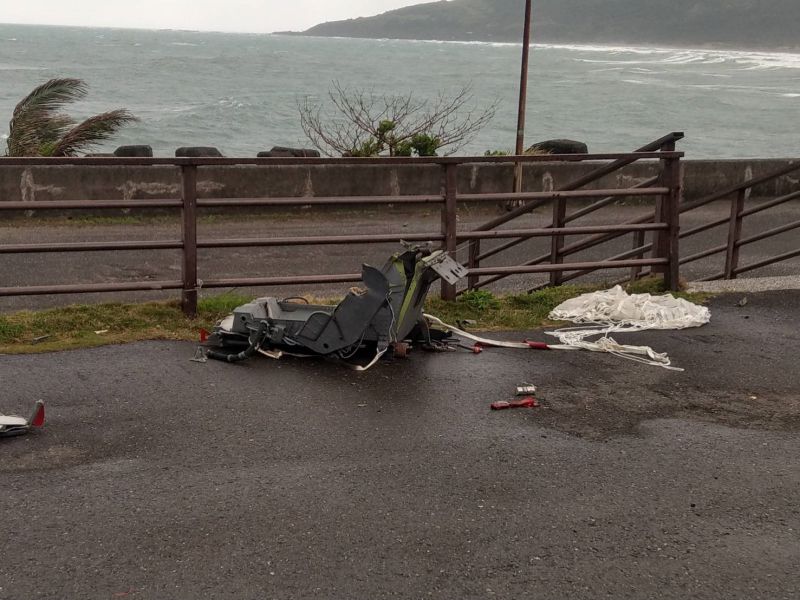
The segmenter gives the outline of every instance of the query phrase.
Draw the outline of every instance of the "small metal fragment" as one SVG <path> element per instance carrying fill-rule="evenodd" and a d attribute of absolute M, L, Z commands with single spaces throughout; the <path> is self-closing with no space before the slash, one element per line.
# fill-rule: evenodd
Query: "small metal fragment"
<path fill-rule="evenodd" d="M 207 358 L 203 347 L 197 347 L 193 358 L 190 359 L 191 362 L 206 363 L 208 359 Z"/>
<path fill-rule="evenodd" d="M 516 396 L 528 396 L 532 395 L 536 393 L 536 386 L 532 384 L 524 383 L 516 388 Z"/>

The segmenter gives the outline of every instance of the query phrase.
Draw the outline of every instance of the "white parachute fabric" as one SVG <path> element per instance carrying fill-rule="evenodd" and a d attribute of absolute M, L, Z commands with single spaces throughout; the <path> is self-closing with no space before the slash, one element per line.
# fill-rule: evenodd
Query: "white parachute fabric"
<path fill-rule="evenodd" d="M 610 353 L 624 358 L 673 370 L 682 370 L 671 366 L 671 361 L 667 354 L 655 352 L 651 347 L 620 344 L 611 337 L 611 333 L 629 333 L 654 329 L 683 329 L 702 326 L 710 321 L 710 309 L 670 295 L 654 296 L 650 294 L 628 294 L 619 285 L 609 290 L 585 294 L 566 301 L 554 309 L 549 316 L 553 320 L 568 321 L 581 325 L 546 333 L 559 339 L 562 345 L 593 351 Z"/>

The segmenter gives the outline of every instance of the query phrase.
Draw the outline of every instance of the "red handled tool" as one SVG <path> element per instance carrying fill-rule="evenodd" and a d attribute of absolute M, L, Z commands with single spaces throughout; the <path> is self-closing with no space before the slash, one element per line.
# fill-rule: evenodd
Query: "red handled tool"
<path fill-rule="evenodd" d="M 491 404 L 491 410 L 502 410 L 516 408 L 536 408 L 540 406 L 537 400 L 532 397 L 528 397 L 521 400 L 515 401 L 501 401 Z"/>

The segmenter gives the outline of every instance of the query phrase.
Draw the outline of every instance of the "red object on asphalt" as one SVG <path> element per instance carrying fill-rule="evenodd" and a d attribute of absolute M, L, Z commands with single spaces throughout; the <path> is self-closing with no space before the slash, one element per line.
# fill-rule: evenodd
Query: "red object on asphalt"
<path fill-rule="evenodd" d="M 472 352 L 475 354 L 479 354 L 483 352 L 483 348 L 480 344 L 476 343 L 472 348 Z"/>
<path fill-rule="evenodd" d="M 524 341 L 526 342 L 531 349 L 545 350 L 549 350 L 551 349 L 549 345 L 545 343 L 541 342 L 536 342 L 528 340 Z"/>
<path fill-rule="evenodd" d="M 45 422 L 45 410 L 43 402 L 37 402 L 34 414 L 30 422 L 30 426 L 38 428 L 43 427 Z"/>
<path fill-rule="evenodd" d="M 539 404 L 535 398 L 531 397 L 528 397 L 518 401 L 501 401 L 491 404 L 491 410 L 502 410 L 516 408 L 534 408 L 539 407 Z"/>
<path fill-rule="evenodd" d="M 206 342 L 208 339 L 209 333 L 208 331 L 204 329 L 200 329 L 199 333 L 200 335 L 200 342 Z"/>

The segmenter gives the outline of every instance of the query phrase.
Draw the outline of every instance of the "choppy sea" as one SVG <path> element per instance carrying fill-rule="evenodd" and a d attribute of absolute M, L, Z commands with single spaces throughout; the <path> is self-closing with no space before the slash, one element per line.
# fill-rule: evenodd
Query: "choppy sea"
<path fill-rule="evenodd" d="M 383 93 L 432 97 L 472 84 L 477 105 L 500 101 L 496 117 L 460 154 L 482 154 L 487 150 L 512 149 L 515 137 L 520 45 L 508 44 L 313 38 L 270 35 L 0 25 L 0 136 L 5 136 L 14 105 L 39 83 L 56 76 L 82 77 L 90 84 L 90 98 L 74 106 L 73 115 L 83 116 L 125 106 L 142 119 L 97 151 L 132 143 L 151 144 L 158 156 L 172 156 L 176 147 L 187 145 L 213 145 L 229 156 L 250 156 L 276 145 L 308 146 L 299 123 L 298 103 L 307 97 L 324 98 L 333 82 Z M 564 137 L 585 141 L 593 152 L 629 151 L 670 131 L 686 131 L 681 147 L 692 158 L 782 157 L 800 155 L 800 54 L 718 50 L 574 45 L 534 45 L 531 60 L 527 142 Z"/>

